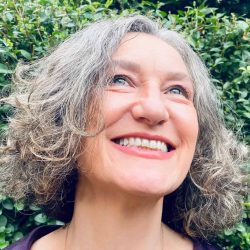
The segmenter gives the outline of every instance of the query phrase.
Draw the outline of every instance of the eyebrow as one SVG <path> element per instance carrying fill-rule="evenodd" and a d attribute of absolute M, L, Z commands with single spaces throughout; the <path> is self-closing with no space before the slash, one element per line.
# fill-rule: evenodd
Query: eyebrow
<path fill-rule="evenodd" d="M 138 64 L 134 62 L 125 60 L 113 60 L 112 63 L 113 68 L 116 68 L 117 66 L 123 69 L 132 71 L 139 72 L 141 68 L 142 67 Z M 174 72 L 166 72 L 167 78 L 169 80 L 182 80 L 186 79 L 190 81 L 191 82 L 193 82 L 192 77 L 187 74 L 186 74 L 182 72 L 176 71 Z"/>
<path fill-rule="evenodd" d="M 134 62 L 125 60 L 113 60 L 112 63 L 112 65 L 114 68 L 118 66 L 119 67 L 127 70 L 140 71 L 141 66 L 138 64 Z"/>
<path fill-rule="evenodd" d="M 168 77 L 168 80 L 184 80 L 186 79 L 192 82 L 192 78 L 187 74 L 180 72 L 168 72 L 167 76 L 168 75 L 167 79 Z"/>

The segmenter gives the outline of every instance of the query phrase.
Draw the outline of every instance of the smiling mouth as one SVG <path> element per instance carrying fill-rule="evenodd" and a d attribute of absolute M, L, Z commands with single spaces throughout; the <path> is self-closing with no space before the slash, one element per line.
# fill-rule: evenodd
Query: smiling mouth
<path fill-rule="evenodd" d="M 165 153 L 172 151 L 175 149 L 171 144 L 158 140 L 153 140 L 144 138 L 136 137 L 128 137 L 124 138 L 116 138 L 112 140 L 115 143 L 121 146 L 126 147 L 134 147 L 146 150 L 155 151 L 157 151 Z"/>

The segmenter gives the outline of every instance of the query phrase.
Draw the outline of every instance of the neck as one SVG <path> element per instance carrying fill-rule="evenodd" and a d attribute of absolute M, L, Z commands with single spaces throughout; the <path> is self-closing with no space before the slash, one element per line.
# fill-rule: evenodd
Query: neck
<path fill-rule="evenodd" d="M 127 194 L 122 193 L 117 191 L 100 188 L 93 188 L 85 182 L 84 186 L 80 184 L 77 189 L 75 206 L 73 218 L 67 230 L 66 249 L 79 250 L 87 249 L 120 250 L 130 249 L 145 250 L 163 250 L 163 230 L 161 222 L 162 204 L 162 198 L 153 199 L 148 197 L 137 197 Z"/>

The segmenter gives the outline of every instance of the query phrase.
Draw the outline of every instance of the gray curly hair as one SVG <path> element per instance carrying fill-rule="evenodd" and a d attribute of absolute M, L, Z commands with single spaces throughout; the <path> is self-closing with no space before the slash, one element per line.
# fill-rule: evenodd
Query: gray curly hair
<path fill-rule="evenodd" d="M 2 148 L 0 168 L 0 178 L 1 192 L 17 200 L 25 200 L 42 206 L 51 214 L 65 221 L 70 221 L 72 214 L 74 192 L 77 181 L 77 168 L 76 159 L 83 150 L 82 139 L 99 133 L 103 127 L 103 120 L 101 112 L 101 106 L 104 87 L 107 83 L 107 73 L 111 66 L 111 57 L 117 48 L 125 34 L 129 32 L 143 32 L 159 37 L 175 48 L 182 57 L 192 78 L 195 91 L 194 104 L 198 114 L 199 134 L 195 153 L 189 173 L 181 186 L 173 193 L 165 197 L 166 206 L 163 211 L 163 221 L 176 230 L 195 238 L 205 238 L 214 234 L 226 227 L 232 226 L 240 217 L 242 209 L 242 193 L 244 189 L 242 179 L 241 166 L 247 154 L 247 148 L 237 141 L 231 132 L 226 129 L 221 116 L 220 106 L 215 89 L 211 82 L 206 68 L 184 39 L 176 32 L 167 30 L 148 18 L 137 15 L 94 23 L 73 35 L 59 46 L 48 56 L 28 65 L 19 65 L 16 70 L 12 95 L 4 100 L 13 106 L 14 114 L 10 120 L 8 133 L 5 139 L 5 144 Z M 90 131 L 90 125 L 95 122 L 95 131 Z M 61 207 L 68 207 L 63 215 Z"/>

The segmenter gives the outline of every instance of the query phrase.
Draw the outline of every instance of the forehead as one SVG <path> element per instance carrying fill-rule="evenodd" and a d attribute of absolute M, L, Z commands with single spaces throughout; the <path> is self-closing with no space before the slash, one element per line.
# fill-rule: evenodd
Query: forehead
<path fill-rule="evenodd" d="M 131 32 L 126 34 L 121 41 L 121 42 L 114 54 L 113 53 L 112 59 L 115 65 L 116 66 L 134 70 L 139 71 L 142 69 L 155 70 L 161 73 L 175 72 L 184 74 L 189 75 L 187 68 L 181 56 L 176 49 L 160 38 L 150 34 L 142 33 Z"/>
<path fill-rule="evenodd" d="M 168 54 L 172 54 L 170 55 L 177 54 L 175 55 L 181 58 L 181 57 L 177 50 L 172 46 L 162 39 L 154 35 L 140 32 L 129 32 L 123 37 L 117 50 L 114 54 L 118 53 L 117 52 L 121 53 L 123 51 L 129 52 L 126 50 L 135 50 L 132 48 L 136 47 L 134 48 L 138 50 L 144 50 L 145 48 L 149 49 L 146 51 L 151 53 L 153 52 L 158 53 L 156 52 L 161 51 L 165 57 Z"/>

